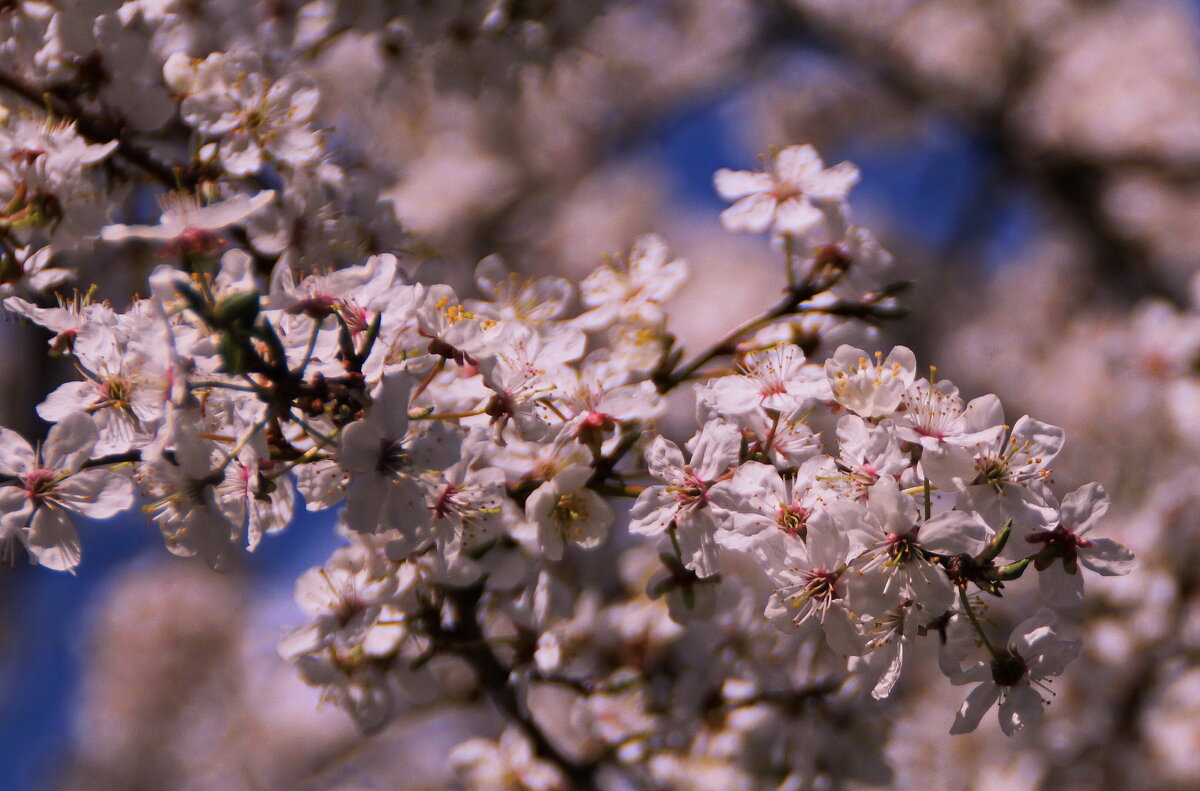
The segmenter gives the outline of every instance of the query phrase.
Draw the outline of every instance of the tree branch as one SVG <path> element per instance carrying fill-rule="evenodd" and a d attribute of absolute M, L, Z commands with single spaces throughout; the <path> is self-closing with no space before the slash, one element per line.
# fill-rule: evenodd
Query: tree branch
<path fill-rule="evenodd" d="M 480 627 L 477 605 L 484 589 L 481 584 L 465 588 L 451 588 L 443 589 L 454 607 L 455 622 L 448 630 L 439 623 L 431 623 L 434 646 L 460 656 L 472 667 L 481 685 L 497 708 L 529 738 L 537 755 L 556 765 L 577 791 L 592 791 L 595 787 L 594 772 L 597 765 L 576 763 L 563 754 L 550 741 L 534 720 L 523 712 L 509 681 L 510 669 L 505 667 L 493 651 Z"/>
<path fill-rule="evenodd" d="M 170 189 L 184 188 L 193 189 L 200 180 L 189 168 L 159 160 L 153 154 L 130 141 L 122 129 L 112 123 L 88 113 L 74 101 L 50 90 L 39 87 L 16 75 L 0 69 L 0 87 L 41 108 L 46 108 L 54 114 L 74 121 L 78 132 L 91 142 L 100 144 L 117 141 L 117 154 Z"/>

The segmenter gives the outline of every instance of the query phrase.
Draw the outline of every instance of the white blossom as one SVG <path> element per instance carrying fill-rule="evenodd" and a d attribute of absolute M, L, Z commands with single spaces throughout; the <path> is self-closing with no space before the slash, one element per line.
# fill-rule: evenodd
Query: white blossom
<path fill-rule="evenodd" d="M 1081 645 L 1079 641 L 1057 639 L 1057 619 L 1050 610 L 1043 610 L 1015 627 L 1006 645 L 997 649 L 996 655 L 989 661 L 979 662 L 951 679 L 956 684 L 978 683 L 961 706 L 951 730 L 952 734 L 966 733 L 974 730 L 987 710 L 999 700 L 999 719 L 1002 730 L 1009 735 L 1026 726 L 1037 722 L 1043 715 L 1046 702 L 1037 689 L 1044 689 L 1052 678 L 1062 674 L 1066 666 L 1078 656 Z"/>
<path fill-rule="evenodd" d="M 759 233 L 772 228 L 776 233 L 801 235 L 811 230 L 824 220 L 822 209 L 825 204 L 841 202 L 859 178 L 858 169 L 846 162 L 825 170 L 821 157 L 811 145 L 785 147 L 773 155 L 769 173 L 719 169 L 713 178 L 716 189 L 722 198 L 736 202 L 721 214 L 722 225 L 729 231 Z"/>
<path fill-rule="evenodd" d="M 0 487 L 0 540 L 20 539 L 40 565 L 57 570 L 73 570 L 81 560 L 79 538 L 68 514 L 73 513 L 96 519 L 110 518 L 132 505 L 132 486 L 128 479 L 110 470 L 101 468 L 83 469 L 97 445 L 99 434 L 91 418 L 79 411 L 66 417 L 52 428 L 44 444 L 35 449 L 11 430 L 0 428 L 0 474 L 15 478 L 15 482 Z"/>

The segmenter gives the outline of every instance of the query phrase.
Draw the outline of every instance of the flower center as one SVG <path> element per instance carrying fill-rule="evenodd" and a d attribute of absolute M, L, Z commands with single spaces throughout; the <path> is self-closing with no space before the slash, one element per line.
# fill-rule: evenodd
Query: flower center
<path fill-rule="evenodd" d="M 401 441 L 381 437 L 379 454 L 376 471 L 382 474 L 399 474 L 409 466 L 409 456 Z"/>
<path fill-rule="evenodd" d="M 990 666 L 994 683 L 1002 687 L 1012 687 L 1022 680 L 1028 672 L 1027 662 L 1015 651 L 1011 649 L 1007 649 L 1000 652 L 991 662 Z"/>
<path fill-rule="evenodd" d="M 836 584 L 840 576 L 837 572 L 818 567 L 804 574 L 805 587 L 802 594 L 804 598 L 828 601 L 836 598 Z"/>
<path fill-rule="evenodd" d="M 316 320 L 323 320 L 332 314 L 338 302 L 338 298 L 329 294 L 312 294 L 289 307 L 287 311 L 290 314 L 298 314 L 302 313 Z"/>
<path fill-rule="evenodd" d="M 804 540 L 807 534 L 806 520 L 810 514 L 809 510 L 795 503 L 779 506 L 776 520 L 781 530 L 793 537 Z"/>
<path fill-rule="evenodd" d="M 905 534 L 893 533 L 888 534 L 885 540 L 885 546 L 892 563 L 899 564 L 905 564 L 919 556 L 920 550 L 915 535 L 911 531 Z"/>
<path fill-rule="evenodd" d="M 103 402 L 97 406 L 112 406 L 124 409 L 128 408 L 131 389 L 130 382 L 125 378 L 113 376 L 100 383 L 100 392 Z"/>
<path fill-rule="evenodd" d="M 1037 531 L 1027 536 L 1026 540 L 1030 543 L 1045 543 L 1066 550 L 1073 551 L 1077 548 L 1087 548 L 1093 545 L 1091 541 L 1075 534 L 1060 524 L 1052 530 L 1046 531 Z"/>
<path fill-rule="evenodd" d="M 32 500 L 39 503 L 43 501 L 53 488 L 53 483 L 57 473 L 53 470 L 38 467 L 22 479 L 27 496 Z"/>
<path fill-rule="evenodd" d="M 446 518 L 452 511 L 456 510 L 452 499 L 460 490 L 452 484 L 447 484 L 439 495 L 435 504 L 432 508 L 435 519 L 439 519 Z"/>

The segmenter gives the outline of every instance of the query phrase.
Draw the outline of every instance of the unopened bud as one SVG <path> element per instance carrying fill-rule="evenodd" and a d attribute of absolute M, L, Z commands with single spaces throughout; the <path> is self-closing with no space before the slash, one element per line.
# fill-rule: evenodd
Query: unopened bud
<path fill-rule="evenodd" d="M 219 326 L 239 325 L 245 327 L 251 327 L 258 316 L 261 305 L 261 296 L 257 290 L 247 290 L 228 295 L 219 300 L 214 312 L 215 319 Z"/>
<path fill-rule="evenodd" d="M 1003 549 L 1007 542 L 1011 534 L 1013 524 L 1013 520 L 1009 518 L 976 559 L 981 563 L 988 563 L 995 559 Z"/>
<path fill-rule="evenodd" d="M 1026 558 L 1001 567 L 995 570 L 992 575 L 996 580 L 1009 581 L 1019 578 L 1024 572 L 1031 562 L 1032 558 Z"/>

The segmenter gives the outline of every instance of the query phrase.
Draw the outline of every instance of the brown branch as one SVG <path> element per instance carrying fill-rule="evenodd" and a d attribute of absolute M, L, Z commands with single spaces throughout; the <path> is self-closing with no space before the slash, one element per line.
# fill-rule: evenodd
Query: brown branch
<path fill-rule="evenodd" d="M 510 671 L 494 653 L 479 624 L 478 603 L 483 591 L 482 584 L 465 588 L 449 588 L 444 590 L 454 608 L 454 624 L 447 628 L 435 617 L 427 623 L 435 648 L 455 654 L 465 660 L 474 670 L 479 682 L 498 709 L 525 734 L 540 757 L 554 764 L 568 779 L 572 787 L 581 791 L 592 791 L 595 787 L 594 773 L 597 767 L 594 763 L 580 764 L 567 757 L 552 743 L 534 720 L 524 713 L 509 680 Z"/>
<path fill-rule="evenodd" d="M 705 365 L 717 357 L 735 354 L 739 343 L 752 333 L 780 319 L 795 315 L 822 314 L 863 321 L 869 324 L 877 324 L 884 320 L 900 318 L 905 314 L 902 309 L 883 304 L 888 299 L 908 287 L 907 281 L 890 284 L 877 291 L 866 294 L 859 300 L 839 300 L 829 304 L 805 306 L 805 302 L 833 287 L 834 282 L 806 282 L 790 287 L 782 300 L 761 315 L 741 323 L 683 365 L 673 367 L 668 364 L 660 367 L 651 377 L 660 393 L 665 393 L 694 376 Z"/>
<path fill-rule="evenodd" d="M 87 112 L 75 101 L 51 90 L 42 88 L 16 75 L 0 69 L 0 88 L 6 89 L 36 106 L 47 109 L 54 114 L 74 121 L 77 131 L 91 142 L 101 144 L 116 141 L 118 155 L 171 189 L 183 188 L 188 189 L 194 188 L 199 181 L 197 174 L 185 167 L 160 160 L 148 151 L 130 141 L 121 127 Z"/>
<path fill-rule="evenodd" d="M 121 453 L 109 455 L 88 460 L 81 465 L 80 470 L 84 470 L 138 462 L 142 460 L 141 452 L 137 449 Z M 21 476 L 0 476 L 0 485 L 13 483 L 19 480 Z"/>

